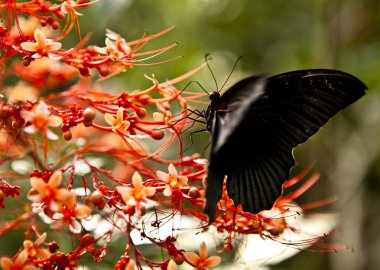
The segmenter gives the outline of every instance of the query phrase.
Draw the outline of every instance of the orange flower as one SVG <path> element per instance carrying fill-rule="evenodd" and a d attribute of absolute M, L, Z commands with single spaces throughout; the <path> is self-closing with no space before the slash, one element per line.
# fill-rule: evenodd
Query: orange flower
<path fill-rule="evenodd" d="M 113 126 L 112 129 L 115 132 L 119 131 L 120 132 L 124 133 L 129 127 L 130 126 L 130 122 L 126 120 L 124 120 L 124 114 L 123 116 L 124 109 L 120 107 L 117 112 L 116 117 L 116 119 L 112 114 L 106 113 L 105 114 L 105 121 L 109 124 Z"/>
<path fill-rule="evenodd" d="M 107 55 L 109 59 L 114 61 L 117 60 L 123 60 L 123 58 L 127 57 L 131 54 L 132 50 L 131 48 L 123 38 L 118 34 L 109 30 L 107 30 L 107 37 L 105 41 L 106 47 L 103 48 L 99 47 L 95 47 L 95 49 L 98 53 Z"/>
<path fill-rule="evenodd" d="M 176 189 L 184 186 L 188 186 L 187 181 L 188 183 L 188 178 L 185 176 L 178 175 L 178 173 L 176 169 L 173 164 L 170 164 L 168 168 L 168 173 L 163 172 L 161 171 L 157 171 L 156 173 L 159 179 L 167 183 L 168 185 L 164 190 L 163 194 L 166 196 L 170 196 L 172 194 L 172 190 L 170 189 Z"/>
<path fill-rule="evenodd" d="M 119 186 L 116 188 L 122 199 L 127 206 L 151 205 L 155 205 L 157 203 L 153 201 L 148 199 L 148 197 L 150 197 L 154 195 L 156 190 L 152 187 L 147 187 L 143 186 L 143 184 L 141 176 L 138 172 L 135 172 L 132 177 L 132 187 Z"/>
<path fill-rule="evenodd" d="M 20 100 L 36 102 L 37 101 L 39 96 L 38 91 L 36 88 L 22 81 L 20 81 L 15 85 L 13 86 L 8 88 L 6 93 L 8 98 L 8 102 Z"/>
<path fill-rule="evenodd" d="M 27 133 L 33 134 L 40 130 L 46 137 L 51 140 L 57 140 L 58 136 L 48 129 L 48 127 L 59 127 L 62 123 L 62 118 L 54 115 L 50 115 L 48 107 L 44 102 L 40 102 L 38 105 L 33 108 L 33 111 L 29 111 L 25 110 L 21 111 L 21 115 L 25 121 L 32 124 L 23 129 Z"/>
<path fill-rule="evenodd" d="M 5 270 L 35 270 L 37 269 L 33 264 L 27 263 L 28 259 L 37 258 L 43 260 L 49 258 L 52 254 L 46 249 L 38 247 L 45 241 L 46 237 L 46 233 L 43 233 L 34 243 L 28 239 L 23 242 L 23 249 L 17 255 L 13 260 L 7 257 L 2 257 L 0 260 L 0 266 Z"/>
<path fill-rule="evenodd" d="M 199 255 L 193 252 L 186 252 L 185 254 L 185 258 L 188 263 L 193 266 L 195 270 L 204 270 L 215 267 L 216 266 L 220 264 L 221 260 L 220 256 L 215 256 L 207 257 L 208 253 L 207 252 L 207 247 L 205 242 L 202 242 L 199 251 Z"/>
<path fill-rule="evenodd" d="M 25 252 L 21 252 L 17 257 L 13 259 L 13 260 L 7 257 L 1 257 L 0 260 L 0 266 L 1 266 L 3 270 L 37 270 L 37 266 L 36 268 L 33 264 L 27 263 L 26 264 L 27 258 L 27 253 Z"/>
<path fill-rule="evenodd" d="M 75 219 L 81 219 L 89 217 L 91 215 L 92 209 L 85 205 L 77 206 L 76 196 L 72 192 L 73 196 L 70 196 L 68 200 L 66 200 L 65 204 L 61 210 L 53 215 L 53 219 L 56 219 L 52 224 L 52 229 L 58 229 L 62 228 L 66 225 L 68 225 L 71 232 L 75 234 L 79 234 L 82 230 L 82 225 Z"/>
<path fill-rule="evenodd" d="M 48 57 L 53 59 L 57 59 L 57 56 L 50 52 L 56 51 L 60 49 L 62 45 L 61 43 L 52 41 L 51 39 L 47 39 L 44 34 L 41 30 L 37 28 L 34 33 L 34 38 L 36 42 L 29 42 L 29 41 L 21 43 L 21 46 L 25 51 L 34 52 L 36 53 L 31 56 L 34 58 L 40 58 L 44 56 L 48 56 Z"/>
<path fill-rule="evenodd" d="M 289 216 L 289 211 L 284 211 L 278 208 L 273 207 L 271 210 L 266 210 L 262 211 L 257 214 L 258 219 L 253 219 L 252 222 L 253 227 L 258 229 L 260 235 L 267 235 L 268 232 L 273 236 L 277 236 L 281 235 L 285 231 L 291 229 L 286 220 L 288 214 Z M 301 212 L 303 210 L 297 209 Z M 292 206 L 288 206 L 289 209 Z"/>
<path fill-rule="evenodd" d="M 153 115 L 154 120 L 158 122 L 162 122 L 166 124 L 169 124 L 171 117 L 172 116 L 170 111 L 165 109 L 161 104 L 157 102 L 156 105 L 160 112 L 154 112 Z"/>
<path fill-rule="evenodd" d="M 28 199 L 34 202 L 39 203 L 44 203 L 48 206 L 51 211 L 58 211 L 62 206 L 71 196 L 75 195 L 71 192 L 63 188 L 59 189 L 57 187 L 61 184 L 62 178 L 62 171 L 55 171 L 50 177 L 47 183 L 40 177 L 32 177 L 30 178 L 32 188 L 28 194 Z"/>

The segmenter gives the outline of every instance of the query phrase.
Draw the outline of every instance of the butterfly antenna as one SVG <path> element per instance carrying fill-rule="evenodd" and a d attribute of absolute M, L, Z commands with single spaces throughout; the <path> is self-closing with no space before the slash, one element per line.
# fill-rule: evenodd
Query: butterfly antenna
<path fill-rule="evenodd" d="M 244 55 L 240 55 L 236 61 L 229 75 L 223 84 L 221 88 L 220 88 L 218 92 L 223 89 L 226 84 L 230 78 L 234 71 L 237 65 L 240 60 L 240 59 L 244 57 Z"/>
<path fill-rule="evenodd" d="M 219 93 L 219 90 L 216 78 L 209 64 L 209 60 L 213 59 L 211 58 L 209 53 L 206 53 L 205 56 L 205 60 L 208 68 L 214 80 L 216 87 L 216 88 L 218 91 Z"/>
<path fill-rule="evenodd" d="M 181 95 L 190 85 L 194 83 L 198 85 L 207 95 L 211 95 L 210 94 L 198 81 L 190 81 L 179 93 L 178 95 Z"/>

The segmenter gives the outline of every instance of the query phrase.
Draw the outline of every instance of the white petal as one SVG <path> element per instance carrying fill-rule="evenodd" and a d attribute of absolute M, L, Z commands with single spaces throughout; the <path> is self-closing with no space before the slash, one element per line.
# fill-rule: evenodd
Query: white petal
<path fill-rule="evenodd" d="M 171 196 L 172 192 L 170 186 L 168 186 L 164 189 L 163 194 L 163 195 L 168 197 Z"/>
<path fill-rule="evenodd" d="M 22 110 L 20 113 L 22 117 L 26 122 L 30 122 L 34 119 L 35 115 L 35 113 L 30 111 Z"/>
<path fill-rule="evenodd" d="M 48 116 L 49 114 L 49 112 L 47 104 L 43 102 L 40 102 L 37 106 L 35 110 L 36 115 L 43 115 Z"/>
<path fill-rule="evenodd" d="M 177 175 L 177 171 L 172 163 L 171 162 L 168 168 L 169 173 L 172 175 Z"/>
<path fill-rule="evenodd" d="M 37 130 L 36 130 L 35 126 L 31 125 L 26 127 L 25 126 L 24 130 L 26 133 L 31 134 L 35 134 Z"/>
<path fill-rule="evenodd" d="M 58 140 L 59 137 L 54 133 L 48 129 L 46 129 L 46 137 L 51 140 Z"/>
<path fill-rule="evenodd" d="M 80 223 L 75 219 L 72 219 L 70 223 L 70 226 L 69 227 L 72 233 L 77 234 L 78 234 L 82 231 L 82 227 Z"/>
<path fill-rule="evenodd" d="M 36 43 L 32 42 L 30 42 L 26 41 L 28 42 L 23 42 L 20 44 L 23 50 L 24 49 L 25 51 L 34 52 L 38 49 L 37 48 Z"/>

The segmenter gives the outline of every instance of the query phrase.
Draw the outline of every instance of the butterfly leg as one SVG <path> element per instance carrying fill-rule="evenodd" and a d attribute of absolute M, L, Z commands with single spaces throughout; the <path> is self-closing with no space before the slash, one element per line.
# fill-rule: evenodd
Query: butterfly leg
<path fill-rule="evenodd" d="M 194 134 L 202 132 L 207 131 L 207 129 L 202 129 L 198 130 L 195 131 L 191 132 L 190 133 L 190 143 L 189 148 L 188 146 L 184 152 L 188 151 L 192 146 L 194 142 L 193 138 L 193 134 Z M 210 144 L 209 142 L 207 146 L 206 146 L 202 152 L 202 157 L 205 150 Z M 191 127 L 193 126 L 195 122 L 194 122 L 192 126 Z"/>

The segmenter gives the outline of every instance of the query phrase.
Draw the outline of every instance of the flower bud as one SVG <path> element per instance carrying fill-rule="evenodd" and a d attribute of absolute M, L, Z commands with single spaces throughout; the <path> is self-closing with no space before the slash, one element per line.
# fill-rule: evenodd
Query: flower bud
<path fill-rule="evenodd" d="M 70 130 L 68 130 L 64 132 L 63 135 L 64 139 L 67 141 L 71 140 L 72 138 L 72 132 L 71 134 Z"/>
<path fill-rule="evenodd" d="M 29 66 L 31 62 L 31 58 L 27 57 L 24 57 L 22 60 L 22 64 L 25 66 Z"/>
<path fill-rule="evenodd" d="M 164 136 L 165 134 L 163 130 L 153 130 L 151 134 L 151 137 L 156 140 L 161 140 Z"/>
<path fill-rule="evenodd" d="M 48 249 L 51 253 L 55 253 L 59 248 L 59 244 L 58 246 L 57 242 L 53 241 L 53 242 L 48 243 Z"/>
<path fill-rule="evenodd" d="M 97 206 L 103 203 L 103 195 L 99 190 L 95 190 L 91 195 L 90 197 L 90 201 L 93 205 Z"/>
<path fill-rule="evenodd" d="M 96 112 L 92 109 L 88 107 L 88 108 L 85 109 L 83 113 L 83 120 L 86 121 L 93 121 L 93 120 L 95 117 L 96 116 Z"/>
<path fill-rule="evenodd" d="M 144 108 L 141 108 L 137 109 L 136 113 L 138 117 L 143 118 L 146 116 L 147 112 Z"/>
<path fill-rule="evenodd" d="M 59 27 L 59 23 L 56 21 L 54 21 L 51 25 L 51 27 L 55 30 L 57 30 Z"/>
<path fill-rule="evenodd" d="M 0 203 L 4 201 L 5 197 L 5 195 L 1 189 L 0 191 Z"/>
<path fill-rule="evenodd" d="M 178 265 L 179 265 L 183 264 L 184 260 L 184 257 L 180 254 L 176 254 L 173 258 L 174 262 Z"/>
<path fill-rule="evenodd" d="M 192 199 L 196 199 L 200 196 L 200 192 L 199 192 L 198 188 L 194 187 L 191 187 L 188 194 L 191 198 Z"/>
<path fill-rule="evenodd" d="M 84 247 L 86 247 L 94 243 L 94 239 L 95 240 L 93 235 L 89 233 L 86 234 L 82 236 L 80 242 L 81 240 L 81 245 Z"/>

